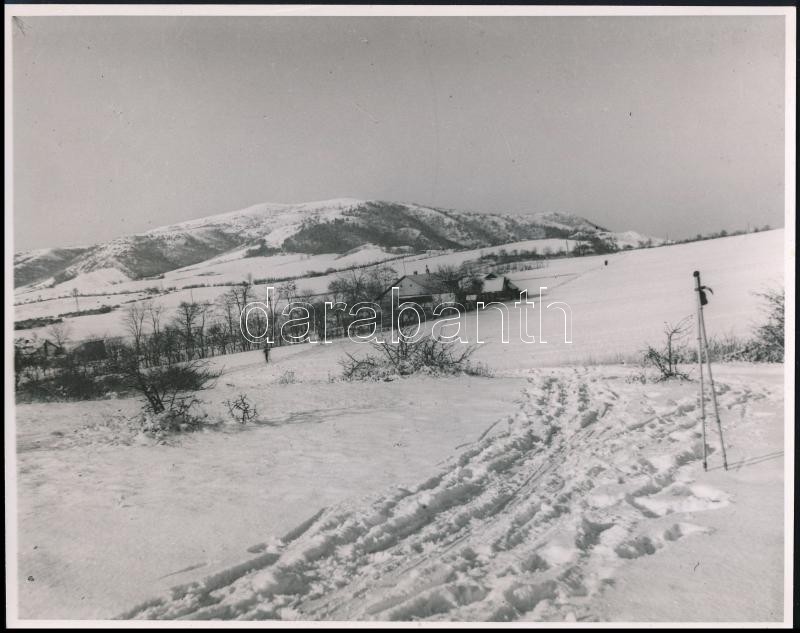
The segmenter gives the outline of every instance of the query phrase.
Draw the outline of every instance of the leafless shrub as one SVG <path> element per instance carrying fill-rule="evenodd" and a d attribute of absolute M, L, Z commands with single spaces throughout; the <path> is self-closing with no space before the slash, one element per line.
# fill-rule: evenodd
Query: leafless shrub
<path fill-rule="evenodd" d="M 140 422 L 141 430 L 146 434 L 158 437 L 172 434 L 197 431 L 205 425 L 207 416 L 197 409 L 198 401 L 189 395 L 172 400 L 169 408 L 156 413 L 148 408 L 143 411 Z"/>
<path fill-rule="evenodd" d="M 197 360 L 171 365 L 158 365 L 154 367 L 144 367 L 143 360 L 135 347 L 123 346 L 112 367 L 120 376 L 121 383 L 144 397 L 145 401 L 143 409 L 144 415 L 142 424 L 144 429 L 157 428 L 165 432 L 172 432 L 196 430 L 203 422 L 203 418 L 192 411 L 197 401 L 193 396 L 194 392 L 211 387 L 222 372 L 210 370 L 206 361 Z"/>
<path fill-rule="evenodd" d="M 666 340 L 663 348 L 659 349 L 649 345 L 644 354 L 644 365 L 657 368 L 659 374 L 658 380 L 662 381 L 673 378 L 688 379 L 688 375 L 678 369 L 678 364 L 685 361 L 687 356 L 686 337 L 689 327 L 691 316 L 687 316 L 676 324 L 664 323 L 664 332 Z"/>
<path fill-rule="evenodd" d="M 481 376 L 490 376 L 491 372 L 487 366 L 481 364 L 475 365 L 469 360 L 477 348 L 471 345 L 467 346 L 456 342 L 444 342 L 432 336 L 425 336 L 417 340 L 409 336 L 409 330 L 401 331 L 397 342 L 387 342 L 373 343 L 373 353 L 360 357 L 356 357 L 348 353 L 340 362 L 345 380 L 390 380 L 397 376 L 405 376 L 420 372 L 429 374 L 448 375 L 462 373 Z"/>
<path fill-rule="evenodd" d="M 338 362 L 342 367 L 342 377 L 346 380 L 357 380 L 380 379 L 388 377 L 389 373 L 376 356 L 372 355 L 367 355 L 363 357 L 356 357 L 349 353 L 346 353 L 344 358 Z"/>
<path fill-rule="evenodd" d="M 752 338 L 743 338 L 731 333 L 709 337 L 707 350 L 710 360 L 720 362 L 740 361 L 759 362 L 783 362 L 784 354 L 784 317 L 785 298 L 782 290 L 771 289 L 761 293 L 754 293 L 765 301 L 766 322 L 756 328 Z M 665 324 L 664 332 L 666 337 L 665 348 L 659 349 L 649 346 L 644 354 L 644 365 L 655 367 L 659 372 L 659 380 L 674 378 L 688 379 L 688 375 L 678 370 L 678 363 L 698 362 L 698 351 L 687 346 L 685 341 L 691 316 L 680 321 L 677 325 Z"/>
<path fill-rule="evenodd" d="M 256 406 L 250 402 L 248 397 L 244 394 L 240 394 L 234 401 L 226 400 L 225 402 L 232 417 L 241 424 L 246 424 L 256 419 L 258 415 Z"/>
<path fill-rule="evenodd" d="M 180 404 L 190 393 L 208 388 L 222 373 L 211 371 L 202 361 L 191 361 L 177 365 L 161 366 L 136 371 L 127 376 L 131 381 L 130 386 L 139 391 L 147 401 L 147 406 L 155 413 L 160 413 L 166 410 L 171 410 Z"/>

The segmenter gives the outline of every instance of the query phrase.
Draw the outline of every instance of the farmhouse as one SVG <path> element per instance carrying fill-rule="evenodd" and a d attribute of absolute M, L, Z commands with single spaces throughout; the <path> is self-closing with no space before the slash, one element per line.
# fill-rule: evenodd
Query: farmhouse
<path fill-rule="evenodd" d="M 407 302 L 413 302 L 425 308 L 432 308 L 439 304 L 456 301 L 455 295 L 444 282 L 431 273 L 406 275 L 397 280 L 380 295 L 379 301 L 391 300 L 391 288 L 398 288 L 399 292 L 397 296 L 400 304 Z"/>
<path fill-rule="evenodd" d="M 64 348 L 46 338 L 42 339 L 37 338 L 31 339 L 27 338 L 19 339 L 15 342 L 15 349 L 25 357 L 45 361 L 60 355 L 64 353 Z"/>
<path fill-rule="evenodd" d="M 477 299 L 485 302 L 496 301 L 504 301 L 519 298 L 520 288 L 505 276 L 492 272 L 482 278 L 482 290 Z"/>
<path fill-rule="evenodd" d="M 108 359 L 108 352 L 104 340 L 99 339 L 85 341 L 77 345 L 73 350 L 73 354 L 79 359 L 84 362 L 94 362 Z"/>

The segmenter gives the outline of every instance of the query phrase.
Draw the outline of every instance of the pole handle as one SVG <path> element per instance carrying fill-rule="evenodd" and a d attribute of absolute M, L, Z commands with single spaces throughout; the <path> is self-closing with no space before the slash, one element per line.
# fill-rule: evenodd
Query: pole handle
<path fill-rule="evenodd" d="M 699 299 L 700 309 L 702 309 L 702 306 L 707 305 L 708 301 L 706 294 L 706 290 L 713 293 L 711 288 L 701 285 L 700 275 L 699 271 L 694 271 L 693 275 L 696 281 L 695 291 L 698 293 Z"/>

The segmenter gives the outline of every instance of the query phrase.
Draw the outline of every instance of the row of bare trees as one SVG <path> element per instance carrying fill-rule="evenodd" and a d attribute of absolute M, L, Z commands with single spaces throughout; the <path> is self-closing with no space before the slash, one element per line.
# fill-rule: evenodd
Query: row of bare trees
<path fill-rule="evenodd" d="M 29 352 L 22 343 L 15 345 L 15 364 L 20 377 L 25 370 L 32 380 L 63 373 L 65 367 L 87 375 L 112 373 L 126 363 L 134 362 L 137 367 L 148 368 L 186 363 L 211 357 L 261 348 L 266 343 L 254 343 L 241 332 L 240 316 L 247 305 L 255 301 L 268 308 L 268 316 L 260 310 L 249 312 L 248 323 L 250 331 L 262 334 L 268 329 L 274 346 L 287 342 L 280 330 L 285 325 L 292 325 L 282 333 L 298 337 L 306 332 L 316 340 L 344 335 L 355 319 L 364 319 L 364 314 L 350 315 L 349 307 L 360 303 L 379 304 L 377 319 L 384 327 L 393 327 L 379 315 L 390 308 L 391 294 L 386 291 L 400 278 L 398 272 L 388 264 L 369 268 L 353 269 L 337 276 L 329 285 L 327 293 L 318 295 L 299 290 L 295 281 L 290 280 L 277 285 L 271 294 L 267 294 L 266 286 L 247 284 L 233 286 L 214 301 L 184 301 L 171 310 L 154 300 L 130 303 L 122 315 L 125 336 L 94 341 L 104 351 L 98 355 L 86 354 L 85 345 L 69 346 L 70 333 L 65 323 L 48 328 L 47 337 L 58 352 L 52 356 Z M 465 296 L 480 291 L 480 276 L 469 267 L 441 266 L 429 276 L 462 303 Z M 326 310 L 325 302 L 342 303 L 348 308 Z M 301 304 L 309 307 L 308 313 L 296 307 L 284 313 L 283 306 Z"/>
<path fill-rule="evenodd" d="M 234 286 L 216 301 L 182 302 L 170 313 L 166 312 L 164 306 L 152 301 L 131 304 L 125 311 L 123 318 L 125 331 L 133 351 L 148 366 L 188 361 L 253 349 L 257 347 L 242 335 L 240 327 L 240 314 L 248 303 L 254 301 L 265 301 L 266 297 L 257 297 L 253 285 Z M 263 313 L 255 312 L 248 319 L 253 330 L 263 331 L 267 325 Z"/>
<path fill-rule="evenodd" d="M 315 335 L 319 338 L 341 335 L 357 317 L 342 309 L 325 310 L 325 302 L 342 303 L 349 307 L 361 303 L 379 304 L 386 311 L 391 295 L 385 292 L 398 278 L 398 272 L 387 264 L 367 269 L 354 269 L 339 275 L 330 283 L 326 295 L 317 295 L 299 290 L 295 281 L 289 280 L 276 286 L 272 295 L 267 294 L 266 287 L 247 284 L 233 287 L 213 302 L 181 302 L 170 315 L 165 314 L 164 307 L 152 301 L 132 304 L 125 312 L 124 321 L 126 332 L 136 354 L 148 365 L 170 364 L 255 349 L 263 346 L 250 340 L 241 333 L 240 316 L 248 303 L 259 302 L 269 308 L 269 319 L 258 309 L 249 313 L 248 324 L 251 332 L 264 333 L 269 327 L 270 338 L 275 346 L 286 342 L 280 331 L 282 324 L 291 320 L 294 324 L 288 333 L 297 336 L 308 330 L 309 336 Z M 430 276 L 461 302 L 467 294 L 479 292 L 481 283 L 478 274 L 466 267 L 440 266 Z M 299 308 L 293 308 L 285 314 L 281 307 L 298 303 L 311 307 L 307 313 Z M 296 319 L 307 321 L 307 327 Z"/>

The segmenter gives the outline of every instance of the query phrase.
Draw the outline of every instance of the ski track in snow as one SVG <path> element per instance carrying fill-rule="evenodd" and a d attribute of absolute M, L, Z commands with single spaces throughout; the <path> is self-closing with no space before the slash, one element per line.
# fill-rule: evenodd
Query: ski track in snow
<path fill-rule="evenodd" d="M 488 427 L 486 432 L 443 466 L 440 473 L 410 489 L 398 488 L 370 502 L 325 508 L 283 537 L 247 549 L 257 556 L 202 581 L 175 587 L 168 594 L 140 605 L 119 617 L 153 619 L 443 620 L 447 621 L 596 620 L 593 603 L 621 565 L 679 544 L 682 538 L 701 538 L 713 531 L 686 519 L 735 502 L 730 494 L 695 481 L 702 455 L 695 386 L 687 382 L 677 392 L 684 395 L 679 401 L 668 399 L 676 390 L 630 384 L 589 369 L 533 371 L 514 414 Z M 745 420 L 749 401 L 778 397 L 763 386 L 734 383 L 718 383 L 719 406 Z M 720 461 L 716 431 L 708 424 L 709 467 Z"/>

